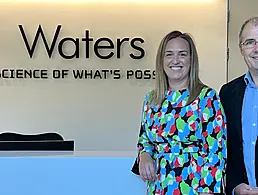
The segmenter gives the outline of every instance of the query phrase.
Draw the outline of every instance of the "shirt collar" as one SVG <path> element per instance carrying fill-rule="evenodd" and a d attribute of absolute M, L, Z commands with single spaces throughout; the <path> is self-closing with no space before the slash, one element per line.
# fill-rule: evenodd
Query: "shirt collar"
<path fill-rule="evenodd" d="M 255 83 L 254 83 L 252 78 L 250 72 L 248 71 L 245 76 L 244 79 L 244 80 L 247 86 L 248 85 L 252 87 L 256 88 L 256 87 Z"/>

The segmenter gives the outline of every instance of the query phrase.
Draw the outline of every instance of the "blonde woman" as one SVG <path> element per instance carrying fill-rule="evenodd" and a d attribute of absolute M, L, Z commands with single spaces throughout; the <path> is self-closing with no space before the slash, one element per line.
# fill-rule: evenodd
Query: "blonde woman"
<path fill-rule="evenodd" d="M 226 118 L 218 95 L 215 90 L 202 83 L 199 78 L 199 67 L 197 50 L 190 34 L 173 31 L 164 37 L 159 47 L 156 60 L 156 88 L 145 95 L 143 106 L 141 125 L 138 142 L 138 156 L 132 171 L 136 174 L 140 175 L 143 180 L 147 182 L 147 195 L 186 195 L 224 193 L 225 184 L 226 154 Z"/>

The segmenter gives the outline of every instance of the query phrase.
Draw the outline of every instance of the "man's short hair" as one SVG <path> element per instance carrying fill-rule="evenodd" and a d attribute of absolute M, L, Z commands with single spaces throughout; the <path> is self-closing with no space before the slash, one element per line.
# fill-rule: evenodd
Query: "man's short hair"
<path fill-rule="evenodd" d="M 256 26 L 258 25 L 258 16 L 255 16 L 250 18 L 244 22 L 240 29 L 239 36 L 239 44 L 241 44 L 243 40 L 241 39 L 243 39 L 242 36 L 243 31 L 247 24 L 251 23 L 252 24 Z"/>

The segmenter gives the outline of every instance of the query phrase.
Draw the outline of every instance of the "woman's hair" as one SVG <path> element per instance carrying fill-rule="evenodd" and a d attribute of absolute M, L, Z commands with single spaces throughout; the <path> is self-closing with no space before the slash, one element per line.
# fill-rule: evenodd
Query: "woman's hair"
<path fill-rule="evenodd" d="M 150 103 L 156 105 L 161 105 L 165 97 L 165 93 L 169 88 L 168 79 L 163 67 L 165 51 L 166 46 L 169 41 L 174 38 L 179 38 L 179 37 L 186 40 L 189 44 L 190 54 L 190 62 L 189 81 L 188 86 L 189 92 L 189 96 L 187 104 L 193 102 L 200 93 L 201 91 L 205 86 L 200 80 L 199 77 L 199 63 L 197 50 L 194 42 L 193 39 L 190 34 L 186 33 L 182 33 L 179 31 L 173 31 L 166 35 L 162 40 L 160 44 L 157 52 L 156 61 L 156 84 L 155 89 L 151 92 L 150 97 Z"/>

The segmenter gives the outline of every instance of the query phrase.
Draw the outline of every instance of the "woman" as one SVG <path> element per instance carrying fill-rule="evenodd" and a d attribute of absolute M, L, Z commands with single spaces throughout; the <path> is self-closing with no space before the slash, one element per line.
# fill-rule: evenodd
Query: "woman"
<path fill-rule="evenodd" d="M 197 51 L 194 42 L 189 34 L 177 31 L 173 31 L 164 37 L 159 47 L 156 60 L 156 88 L 148 93 L 145 97 L 142 114 L 141 128 L 138 141 L 138 157 L 132 170 L 135 173 L 140 175 L 144 181 L 147 181 L 147 195 L 180 195 L 224 193 L 225 184 L 226 152 L 226 118 L 218 95 L 215 90 L 205 85 L 200 81 L 198 71 L 199 67 Z"/>

